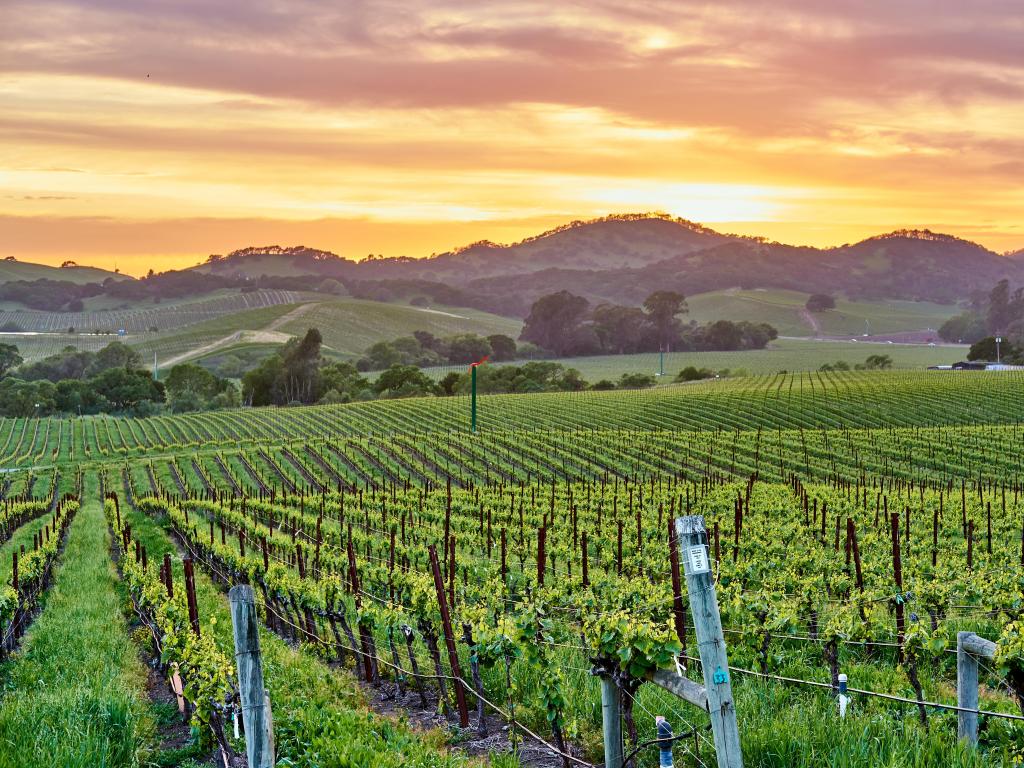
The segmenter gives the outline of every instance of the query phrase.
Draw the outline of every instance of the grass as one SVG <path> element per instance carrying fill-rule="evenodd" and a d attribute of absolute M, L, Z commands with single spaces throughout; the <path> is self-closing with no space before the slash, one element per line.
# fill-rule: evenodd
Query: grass
<path fill-rule="evenodd" d="M 144 698 L 146 673 L 122 620 L 116 575 L 108 555 L 108 539 L 102 509 L 96 500 L 86 500 L 71 526 L 66 546 L 45 609 L 25 639 L 24 649 L 0 670 L 3 681 L 3 696 L 0 705 L 0 768 L 111 768 L 143 765 L 143 746 L 150 738 L 153 726 Z M 96 498 L 94 483 L 89 496 Z"/>
<path fill-rule="evenodd" d="M 953 305 L 943 305 L 926 302 L 898 301 L 872 302 L 852 302 L 838 298 L 836 309 L 815 314 L 823 333 L 837 335 L 862 334 L 870 327 L 870 333 L 880 334 L 929 329 L 937 330 L 945 321 L 959 312 L 960 308 Z"/>
<path fill-rule="evenodd" d="M 92 267 L 61 268 L 42 264 L 5 260 L 0 262 L 0 282 L 24 280 L 28 281 L 46 279 L 71 282 L 80 284 L 101 282 L 109 277 L 117 279 L 131 279 L 126 276 L 120 276 L 110 271 Z"/>
<path fill-rule="evenodd" d="M 792 339 L 777 339 L 763 350 L 720 352 L 671 352 L 664 355 L 664 368 L 667 381 L 671 381 L 679 371 L 688 366 L 719 371 L 727 368 L 734 374 L 760 375 L 780 372 L 815 371 L 823 364 L 843 360 L 851 365 L 862 363 L 868 355 L 883 354 L 891 356 L 895 369 L 924 369 L 931 365 L 955 362 L 966 357 L 966 347 L 868 343 L 863 342 Z M 563 358 L 553 361 L 580 371 L 584 379 L 592 383 L 602 379 L 616 380 L 624 373 L 640 373 L 655 374 L 659 372 L 660 358 L 658 352 L 628 355 L 609 355 Z M 427 370 L 433 377 L 440 378 L 455 368 L 449 366 Z M 525 361 L 513 361 L 512 365 L 520 365 Z M 464 372 L 465 365 L 456 369 Z"/>
<path fill-rule="evenodd" d="M 683 319 L 707 322 L 722 319 L 741 321 L 766 322 L 774 326 L 783 336 L 814 336 L 813 329 L 800 315 L 809 294 L 778 289 L 718 291 L 688 296 L 689 313 Z M 869 320 L 871 332 L 877 334 L 938 328 L 944 321 L 958 312 L 958 307 L 927 302 L 897 301 L 852 301 L 839 298 L 835 310 L 814 315 L 825 335 L 859 335 L 865 331 L 865 320 Z"/>

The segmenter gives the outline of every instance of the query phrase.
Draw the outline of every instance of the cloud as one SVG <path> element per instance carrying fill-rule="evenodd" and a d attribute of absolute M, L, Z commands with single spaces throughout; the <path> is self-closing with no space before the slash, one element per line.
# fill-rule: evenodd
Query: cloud
<path fill-rule="evenodd" d="M 732 216 L 762 219 L 777 228 L 779 216 L 823 221 L 822 240 L 831 225 L 875 229 L 926 222 L 967 227 L 973 219 L 995 222 L 985 232 L 1011 231 L 1022 196 L 1020 123 L 1024 116 L 1024 18 L 1011 0 L 829 0 L 722 0 L 712 3 L 683 0 L 346 0 L 6 0 L 0 32 L 0 196 L 0 213 L 61 217 L 185 222 L 220 243 L 223 232 L 204 221 L 343 221 L 366 237 L 358 249 L 371 249 L 369 235 L 416 256 L 479 236 L 502 239 L 480 222 L 523 236 L 543 220 L 595 215 L 633 200 L 670 209 L 672 190 L 758 188 L 769 192 L 752 203 L 736 198 Z M 121 227 L 103 226 L 86 232 L 145 246 Z M 391 239 L 372 222 L 399 222 L 412 220 L 402 239 Z M 717 200 L 693 207 L 729 215 L 727 202 Z M 59 244 L 40 229 L 33 236 L 57 249 Z M 422 234 L 431 247 L 418 247 L 412 233 Z M 215 250 L 190 239 L 192 251 Z M 428 233 L 424 219 L 440 219 Z"/>
<path fill-rule="evenodd" d="M 528 101 L 599 107 L 646 119 L 708 124 L 740 124 L 760 118 L 760 128 L 794 128 L 801 119 L 821 120 L 814 107 L 824 95 L 851 97 L 878 104 L 919 96 L 954 103 L 978 94 L 1012 101 L 1021 95 L 1023 65 L 1018 17 L 1006 2 L 971 3 L 968 13 L 957 3 L 723 3 L 611 4 L 511 2 L 470 3 L 198 2 L 151 1 L 146 3 L 54 1 L 10 4 L 0 39 L 0 68 L 9 72 L 58 72 L 142 80 L 263 97 L 295 99 L 326 105 L 369 104 L 420 108 L 479 107 Z"/>

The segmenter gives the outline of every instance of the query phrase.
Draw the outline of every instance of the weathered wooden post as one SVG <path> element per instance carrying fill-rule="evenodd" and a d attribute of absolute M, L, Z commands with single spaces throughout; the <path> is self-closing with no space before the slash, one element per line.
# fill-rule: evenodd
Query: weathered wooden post
<path fill-rule="evenodd" d="M 743 768 L 735 706 L 731 688 L 731 679 L 707 545 L 707 533 L 702 516 L 686 516 L 676 519 L 677 540 L 684 567 L 691 610 L 704 677 L 708 711 L 711 719 L 714 740 L 719 768 Z"/>
<path fill-rule="evenodd" d="M 603 675 L 601 679 L 602 721 L 605 761 L 605 768 L 622 768 L 623 760 L 623 746 L 619 692 L 614 680 L 609 675 Z"/>
<path fill-rule="evenodd" d="M 978 657 L 995 658 L 996 644 L 971 632 L 962 631 L 957 634 L 957 705 L 961 708 L 958 712 L 958 737 L 966 740 L 973 745 L 977 743 L 978 733 L 978 706 L 979 702 L 978 679 Z"/>
<path fill-rule="evenodd" d="M 234 638 L 236 661 L 248 764 L 252 768 L 271 768 L 275 765 L 272 725 L 269 700 L 265 692 L 261 660 L 257 616 L 254 593 L 250 585 L 238 585 L 231 588 L 229 598 Z"/>

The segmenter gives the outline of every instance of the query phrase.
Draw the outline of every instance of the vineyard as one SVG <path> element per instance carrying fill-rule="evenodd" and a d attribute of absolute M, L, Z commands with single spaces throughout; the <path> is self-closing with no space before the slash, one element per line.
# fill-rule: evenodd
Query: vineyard
<path fill-rule="evenodd" d="M 683 432 L 717 430 L 742 433 L 735 440 L 747 441 L 746 431 L 861 429 L 1019 423 L 1024 417 L 1024 403 L 1018 395 L 1024 376 L 1013 371 L 982 378 L 959 372 L 786 374 L 662 387 L 653 390 L 480 396 L 478 419 L 482 433 L 607 429 L 677 431 Z M 332 440 L 358 436 L 378 438 L 464 432 L 470 424 L 468 396 L 417 398 L 289 409 L 264 408 L 135 419 L 105 416 L 78 418 L 5 418 L 0 421 L 0 465 L 36 467 L 57 463 L 103 461 L 129 456 L 231 449 L 241 445 Z"/>
<path fill-rule="evenodd" d="M 81 312 L 44 312 L 24 310 L 17 311 L 9 310 L 0 311 L 0 327 L 17 326 L 20 331 L 38 333 L 65 333 L 69 327 L 84 333 L 94 332 L 115 333 L 121 328 L 130 334 L 153 332 L 154 328 L 161 331 L 185 327 L 238 312 L 285 304 L 293 304 L 301 300 L 301 294 L 292 291 L 272 290 L 261 290 L 214 297 L 197 301 L 156 305 L 148 308 Z"/>
<path fill-rule="evenodd" d="M 195 739 L 172 766 L 211 752 L 229 757 L 246 751 L 235 725 L 244 715 L 226 592 L 247 583 L 255 593 L 279 765 L 471 766 L 477 754 L 494 765 L 605 765 L 607 685 L 619 706 L 627 764 L 656 766 L 655 715 L 672 722 L 676 766 L 723 765 L 709 716 L 671 691 L 704 689 L 704 658 L 674 520 L 701 516 L 729 664 L 713 672 L 731 685 L 745 766 L 1009 766 L 1024 760 L 1024 478 L 1019 376 L 928 373 L 773 375 L 630 392 L 480 397 L 478 433 L 469 433 L 466 398 L 430 398 L 289 409 L 261 409 L 151 418 L 9 419 L 0 424 L 0 453 L 14 470 L 2 476 L 0 575 L 11 584 L 12 554 L 26 552 L 18 580 L 0 598 L 0 623 L 11 636 L 0 703 L 0 741 L 17 752 L 0 765 L 48 765 L 18 706 L 46 717 L 57 744 L 84 738 L 93 764 L 132 765 L 154 727 L 131 653 L 111 672 L 124 728 L 75 737 L 77 703 L 65 712 L 34 694 L 32 680 L 65 679 L 42 648 L 61 631 L 62 602 L 42 598 L 73 593 L 74 576 L 115 563 L 131 604 L 124 627 L 114 615 L 91 632 L 139 647 L 158 680 L 173 682 Z M 994 659 L 979 662 L 979 745 L 958 739 L 958 634 L 970 632 L 995 644 Z M 90 708 L 102 697 L 85 678 L 71 684 Z M 81 601 L 118 605 L 114 583 Z M 849 707 L 839 717 L 840 674 L 848 679 Z M 394 714 L 446 730 L 417 732 Z M 110 551 L 95 541 L 108 528 Z M 101 664 L 83 651 L 82 665 Z"/>

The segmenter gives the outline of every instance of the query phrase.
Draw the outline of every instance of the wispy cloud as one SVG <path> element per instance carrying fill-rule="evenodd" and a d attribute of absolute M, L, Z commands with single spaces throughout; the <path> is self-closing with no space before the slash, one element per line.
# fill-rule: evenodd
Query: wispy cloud
<path fill-rule="evenodd" d="M 420 221 L 436 217 L 438 226 L 391 247 L 417 256 L 458 243 L 459 221 L 517 222 L 524 228 L 547 216 L 595 215 L 635 202 L 702 218 L 763 221 L 800 241 L 797 217 L 822 222 L 813 238 L 842 237 L 855 225 L 876 228 L 939 222 L 964 233 L 984 220 L 986 241 L 998 247 L 1014 236 L 1022 192 L 1024 93 L 1024 19 L 1015 1 L 815 0 L 688 2 L 684 0 L 493 1 L 381 0 L 338 3 L 333 0 L 7 0 L 0 37 L 0 214 L 52 216 L 146 220 L 331 220 Z M 672 190 L 755 189 L 759 193 L 702 199 Z"/>

